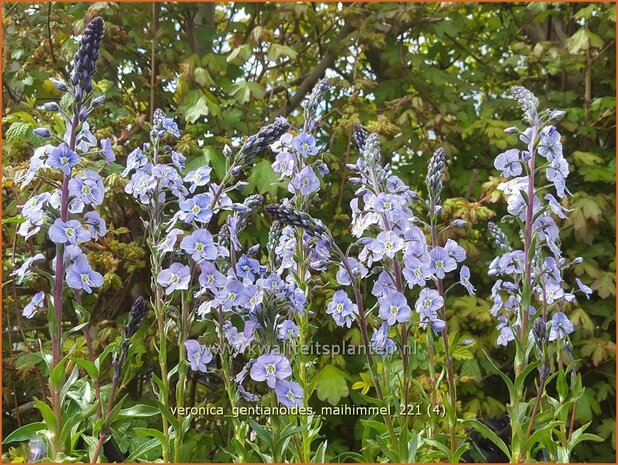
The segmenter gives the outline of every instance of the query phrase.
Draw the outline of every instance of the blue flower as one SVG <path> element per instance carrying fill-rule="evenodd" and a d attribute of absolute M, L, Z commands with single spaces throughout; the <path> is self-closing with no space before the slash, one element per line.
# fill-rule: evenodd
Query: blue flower
<path fill-rule="evenodd" d="M 58 217 L 50 227 L 48 232 L 50 240 L 58 244 L 76 244 L 79 242 L 85 242 L 91 239 L 90 233 L 82 227 L 78 220 L 71 220 L 64 222 Z"/>
<path fill-rule="evenodd" d="M 393 291 L 385 294 L 384 298 L 380 300 L 379 311 L 379 316 L 390 325 L 393 325 L 398 322 L 403 323 L 409 321 L 411 316 L 411 310 L 407 303 L 405 296 L 401 292 Z"/>
<path fill-rule="evenodd" d="M 327 307 L 326 313 L 331 315 L 338 326 L 346 326 L 350 328 L 355 315 L 358 310 L 357 305 L 352 303 L 345 291 L 339 290 L 334 293 L 332 300 Z"/>
<path fill-rule="evenodd" d="M 378 235 L 367 248 L 372 251 L 376 260 L 380 260 L 384 256 L 392 259 L 398 251 L 402 250 L 404 246 L 404 240 L 392 231 L 381 231 Z"/>
<path fill-rule="evenodd" d="M 258 357 L 252 366 L 250 372 L 250 377 L 255 381 L 261 382 L 265 380 L 270 388 L 274 388 L 277 380 L 283 380 L 291 376 L 292 372 L 289 361 L 284 356 L 276 354 L 266 354 Z"/>
<path fill-rule="evenodd" d="M 126 167 L 122 173 L 122 177 L 126 177 L 131 171 L 139 169 L 143 167 L 148 164 L 148 158 L 145 156 L 140 148 L 137 148 L 129 154 L 127 158 Z"/>
<path fill-rule="evenodd" d="M 131 177 L 125 188 L 125 192 L 132 195 L 145 205 L 150 203 L 152 194 L 156 186 L 156 180 L 148 172 L 141 170 L 137 170 Z"/>
<path fill-rule="evenodd" d="M 293 155 L 287 151 L 282 151 L 277 154 L 276 159 L 272 166 L 274 172 L 279 173 L 281 178 L 290 176 L 293 174 L 295 165 L 295 159 Z"/>
<path fill-rule="evenodd" d="M 363 278 L 368 274 L 368 269 L 364 265 L 354 258 L 348 257 L 348 262 L 351 269 L 354 278 L 360 277 Z M 337 282 L 341 285 L 350 285 L 352 281 L 346 268 L 341 264 L 336 276 Z"/>
<path fill-rule="evenodd" d="M 303 400 L 304 392 L 302 387 L 298 383 L 285 380 L 278 380 L 275 384 L 275 391 L 279 402 L 289 408 L 303 407 Z"/>
<path fill-rule="evenodd" d="M 29 441 L 28 449 L 29 449 L 27 462 L 32 463 L 38 462 L 45 458 L 47 454 L 47 448 L 46 444 L 43 440 L 39 439 L 33 439 Z"/>
<path fill-rule="evenodd" d="M 277 326 L 277 335 L 279 340 L 283 341 L 287 340 L 291 338 L 295 338 L 299 336 L 299 330 L 296 324 L 291 320 L 285 320 Z"/>
<path fill-rule="evenodd" d="M 502 176 L 505 178 L 516 176 L 520 176 L 522 173 L 522 162 L 519 156 L 519 149 L 510 149 L 499 154 L 494 161 L 494 165 L 496 169 L 502 171 Z"/>
<path fill-rule="evenodd" d="M 550 126 L 543 130 L 537 151 L 539 155 L 543 156 L 550 162 L 557 158 L 562 158 L 563 154 L 562 145 L 560 141 L 561 136 L 554 126 Z"/>
<path fill-rule="evenodd" d="M 39 253 L 34 256 L 27 258 L 23 264 L 16 270 L 11 273 L 11 276 L 17 276 L 16 280 L 17 284 L 21 284 L 32 268 L 34 263 L 37 261 L 43 260 L 45 258 L 43 254 Z"/>
<path fill-rule="evenodd" d="M 429 264 L 420 260 L 418 257 L 406 254 L 404 257 L 404 264 L 403 275 L 411 289 L 415 286 L 424 287 L 426 283 L 431 277 L 431 270 Z"/>
<path fill-rule="evenodd" d="M 500 329 L 500 334 L 498 335 L 497 342 L 498 344 L 503 346 L 507 346 L 510 341 L 514 340 L 514 335 L 513 331 L 510 327 L 506 326 L 505 326 Z"/>
<path fill-rule="evenodd" d="M 580 291 L 585 295 L 588 300 L 589 296 L 594 292 L 592 288 L 584 284 L 579 278 L 575 278 L 575 280 Z"/>
<path fill-rule="evenodd" d="M 161 271 L 157 277 L 157 283 L 165 288 L 166 296 L 177 290 L 187 290 L 190 279 L 190 267 L 174 261 L 169 268 Z"/>
<path fill-rule="evenodd" d="M 44 308 L 44 304 L 45 294 L 42 290 L 41 292 L 36 293 L 31 300 L 22 311 L 22 315 L 26 318 L 31 319 L 36 313 L 38 309 Z"/>
<path fill-rule="evenodd" d="M 245 254 L 243 254 L 238 261 L 236 265 L 236 273 L 239 278 L 246 279 L 254 281 L 256 275 L 260 275 L 262 272 L 262 268 L 259 261 L 255 259 L 250 258 Z"/>
<path fill-rule="evenodd" d="M 430 266 L 431 273 L 436 275 L 437 278 L 442 279 L 444 278 L 446 273 L 455 270 L 457 266 L 456 260 L 450 256 L 448 252 L 443 248 L 439 246 L 435 246 L 430 252 L 431 261 Z"/>
<path fill-rule="evenodd" d="M 437 291 L 432 289 L 425 288 L 421 290 L 421 291 L 417 300 L 415 304 L 415 308 L 419 313 L 424 312 L 435 312 L 441 308 L 444 303 L 443 299 Z"/>
<path fill-rule="evenodd" d="M 560 312 L 556 312 L 552 318 L 549 339 L 551 341 L 564 338 L 566 335 L 570 334 L 574 331 L 574 327 L 572 323 L 569 319 L 564 313 Z"/>
<path fill-rule="evenodd" d="M 210 207 L 213 198 L 208 194 L 199 194 L 178 203 L 182 213 L 181 218 L 184 222 L 189 223 L 195 221 L 199 223 L 206 224 L 210 221 L 213 213 Z"/>
<path fill-rule="evenodd" d="M 385 357 L 393 353 L 396 349 L 396 345 L 394 341 L 388 337 L 389 326 L 387 322 L 383 322 L 381 326 L 377 329 L 374 332 L 371 339 L 371 344 L 372 350 L 376 353 Z"/>
<path fill-rule="evenodd" d="M 250 321 L 246 321 L 245 323 L 243 332 L 239 332 L 229 321 L 224 326 L 224 333 L 227 340 L 230 345 L 234 350 L 236 354 L 244 353 L 253 340 L 253 332 L 256 326 L 256 324 Z"/>
<path fill-rule="evenodd" d="M 382 271 L 375 282 L 371 292 L 375 297 L 381 297 L 387 293 L 391 292 L 396 290 L 394 280 L 391 274 L 387 271 Z"/>
<path fill-rule="evenodd" d="M 171 153 L 172 162 L 176 168 L 180 171 L 184 170 L 186 161 L 186 157 L 181 153 L 172 150 Z"/>
<path fill-rule="evenodd" d="M 104 157 L 107 162 L 110 163 L 114 162 L 116 158 L 115 154 L 112 148 L 111 140 L 108 138 L 101 140 L 101 150 Z"/>
<path fill-rule="evenodd" d="M 474 295 L 476 290 L 475 290 L 474 286 L 470 283 L 470 271 L 468 267 L 463 265 L 460 271 L 460 284 L 468 291 L 469 295 Z"/>
<path fill-rule="evenodd" d="M 102 204 L 105 194 L 105 190 L 102 179 L 96 172 L 86 170 L 81 176 L 69 180 L 69 194 L 75 198 L 71 201 L 70 210 L 73 212 L 81 212 L 84 204 L 97 206 Z"/>
<path fill-rule="evenodd" d="M 183 238 L 180 244 L 180 248 L 186 252 L 196 262 L 201 262 L 205 260 L 214 260 L 217 256 L 217 250 L 212 235 L 206 229 L 200 229 L 195 231 L 190 235 Z"/>
<path fill-rule="evenodd" d="M 213 292 L 217 292 L 221 289 L 226 286 L 226 279 L 224 275 L 218 271 L 212 263 L 208 262 L 203 262 L 200 264 L 201 272 L 198 279 L 201 286 Z"/>
<path fill-rule="evenodd" d="M 212 170 L 213 169 L 207 166 L 202 166 L 196 170 L 190 171 L 185 178 L 185 182 L 191 183 L 191 186 L 189 188 L 189 192 L 193 193 L 198 187 L 206 185 L 210 182 L 210 175 Z"/>
<path fill-rule="evenodd" d="M 202 345 L 197 340 L 191 339 L 187 339 L 184 344 L 187 352 L 187 360 L 190 364 L 193 371 L 207 372 L 207 364 L 211 362 L 212 358 L 212 354 L 207 347 Z"/>
<path fill-rule="evenodd" d="M 308 133 L 302 132 L 300 135 L 292 140 L 292 145 L 298 153 L 305 157 L 312 155 L 317 155 L 318 149 L 316 146 L 316 142 L 314 137 Z"/>
<path fill-rule="evenodd" d="M 164 240 L 157 244 L 155 248 L 160 252 L 161 256 L 164 256 L 166 253 L 173 252 L 176 243 L 179 235 L 184 233 L 184 231 L 178 228 L 174 228 L 168 231 L 166 236 Z"/>
<path fill-rule="evenodd" d="M 90 211 L 91 212 L 86 212 L 84 216 L 86 221 L 86 224 L 92 240 L 96 241 L 107 234 L 107 230 L 106 223 L 102 217 L 96 212 Z"/>
<path fill-rule="evenodd" d="M 99 273 L 93 270 L 86 260 L 81 259 L 76 261 L 73 265 L 69 266 L 66 271 L 66 280 L 69 287 L 76 290 L 83 290 L 87 293 L 91 293 L 93 287 L 99 287 L 103 285 L 103 276 Z"/>
<path fill-rule="evenodd" d="M 288 187 L 289 192 L 294 193 L 299 192 L 303 195 L 307 196 L 319 190 L 320 184 L 319 180 L 310 166 L 305 166 L 300 172 L 296 174 L 293 180 Z"/>
<path fill-rule="evenodd" d="M 78 164 L 81 160 L 77 153 L 70 149 L 66 143 L 64 143 L 53 149 L 49 154 L 47 161 L 47 166 L 54 168 L 60 168 L 65 176 L 70 176 L 72 167 Z"/>
<path fill-rule="evenodd" d="M 229 279 L 224 289 L 217 293 L 216 298 L 217 303 L 223 306 L 227 310 L 236 307 L 243 306 L 248 303 L 250 296 L 243 283 L 236 279 Z"/>

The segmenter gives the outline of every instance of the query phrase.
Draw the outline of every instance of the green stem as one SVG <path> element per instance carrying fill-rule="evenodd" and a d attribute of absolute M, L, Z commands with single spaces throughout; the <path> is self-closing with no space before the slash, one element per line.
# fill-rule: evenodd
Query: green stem
<path fill-rule="evenodd" d="M 217 313 L 218 317 L 219 331 L 219 344 L 221 368 L 221 372 L 228 397 L 232 411 L 236 411 L 236 399 L 231 380 L 232 379 L 229 362 L 226 351 L 227 351 L 223 328 L 225 322 L 222 308 L 220 305 Z M 243 445 L 243 450 L 237 450 L 239 456 L 237 461 L 241 463 L 245 462 L 244 441 L 244 436 L 242 426 L 238 417 L 233 416 L 232 420 L 234 429 L 234 436 L 239 444 Z"/>
<path fill-rule="evenodd" d="M 178 342 L 179 353 L 178 372 L 178 382 L 176 386 L 176 396 L 177 418 L 179 423 L 181 423 L 184 406 L 184 398 L 187 374 L 186 353 L 185 342 L 188 335 L 188 302 L 185 295 L 185 292 L 181 292 L 181 319 L 179 327 Z M 174 440 L 174 463 L 181 463 L 182 442 L 183 438 L 181 432 L 176 432 Z"/>

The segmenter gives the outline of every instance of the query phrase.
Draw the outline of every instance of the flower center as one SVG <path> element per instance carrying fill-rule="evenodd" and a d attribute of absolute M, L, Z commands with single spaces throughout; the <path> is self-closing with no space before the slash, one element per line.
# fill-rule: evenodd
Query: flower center
<path fill-rule="evenodd" d="M 170 281 L 175 284 L 179 282 L 179 276 L 176 274 L 172 274 Z"/>
<path fill-rule="evenodd" d="M 197 251 L 202 252 L 204 249 L 204 245 L 201 243 L 197 243 L 195 248 L 196 248 Z"/>
<path fill-rule="evenodd" d="M 343 311 L 344 305 L 342 303 L 338 303 L 336 306 L 336 310 L 339 314 L 340 313 Z"/>
<path fill-rule="evenodd" d="M 439 268 L 443 268 L 444 264 L 445 263 L 441 260 L 439 260 L 436 262 L 436 266 Z"/>
<path fill-rule="evenodd" d="M 420 277 L 421 275 L 420 269 L 418 268 L 417 267 L 414 271 L 415 276 Z"/>
<path fill-rule="evenodd" d="M 398 307 L 394 306 L 391 306 L 390 309 L 390 314 L 392 315 L 396 315 L 398 312 Z"/>
<path fill-rule="evenodd" d="M 426 299 L 424 302 L 425 307 L 430 308 L 431 306 L 431 301 L 430 299 Z"/>
<path fill-rule="evenodd" d="M 274 364 L 267 364 L 265 368 L 266 373 L 269 375 L 273 375 L 275 372 L 276 371 L 275 366 Z"/>
<path fill-rule="evenodd" d="M 75 237 L 75 230 L 72 228 L 67 228 L 66 231 L 66 235 L 68 238 L 72 238 Z"/>
<path fill-rule="evenodd" d="M 200 213 L 201 209 L 198 205 L 196 205 L 192 207 L 192 213 L 196 214 Z"/>
<path fill-rule="evenodd" d="M 236 299 L 236 294 L 231 292 L 231 293 L 228 294 L 228 300 L 233 301 Z"/>
<path fill-rule="evenodd" d="M 285 395 L 289 398 L 288 399 L 292 400 L 294 399 L 294 395 L 292 391 L 288 391 L 287 395 Z"/>
<path fill-rule="evenodd" d="M 393 247 L 393 243 L 389 241 L 385 243 L 385 248 L 389 250 L 391 250 Z"/>
<path fill-rule="evenodd" d="M 62 157 L 60 157 L 60 161 L 63 165 L 68 163 L 68 157 L 64 156 Z"/>
<path fill-rule="evenodd" d="M 91 188 L 89 186 L 85 185 L 82 188 L 82 194 L 87 195 L 89 195 L 91 192 Z"/>
<path fill-rule="evenodd" d="M 392 206 L 391 202 L 385 202 L 384 207 L 386 210 L 390 210 L 392 207 Z"/>
<path fill-rule="evenodd" d="M 301 145 L 303 146 L 301 146 L 304 151 L 307 151 L 309 148 L 309 146 L 306 142 Z"/>

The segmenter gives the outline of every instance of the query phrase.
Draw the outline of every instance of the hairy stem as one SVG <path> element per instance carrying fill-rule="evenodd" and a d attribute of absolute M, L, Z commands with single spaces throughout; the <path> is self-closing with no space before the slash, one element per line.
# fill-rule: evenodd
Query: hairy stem
<path fill-rule="evenodd" d="M 448 330 L 445 294 L 442 279 L 438 278 L 436 282 L 438 293 L 442 298 L 444 303 L 440 310 L 440 314 L 445 326 L 441 333 L 444 347 L 447 373 L 447 380 L 449 396 L 449 401 L 455 414 L 456 410 L 456 396 L 455 375 L 453 359 L 450 353 L 450 347 L 448 335 Z M 436 247 L 438 244 L 435 203 L 432 199 L 431 206 L 431 230 L 432 246 Z M 455 452 L 457 446 L 456 441 L 456 427 L 454 419 L 449 416 L 449 421 L 450 443 L 451 452 Z"/>
<path fill-rule="evenodd" d="M 51 372 L 55 369 L 63 358 L 62 348 L 63 344 L 62 321 L 63 305 L 62 294 L 64 283 L 64 258 L 63 260 L 64 248 L 61 244 L 56 247 L 55 271 L 53 301 L 55 320 L 55 330 L 52 334 L 52 361 Z M 52 408 L 57 421 L 57 431 L 61 431 L 62 427 L 62 416 L 61 393 L 63 382 L 59 382 L 56 386 L 52 386 L 50 378 L 50 390 L 52 397 Z M 66 223 L 68 216 L 69 192 L 69 182 L 70 176 L 64 174 L 60 195 L 61 204 L 60 209 L 60 219 Z M 79 121 L 78 117 L 81 107 L 80 105 L 75 105 L 74 114 L 71 125 L 69 148 L 74 151 L 76 146 L 77 134 L 77 129 L 79 125 Z M 63 451 L 64 447 L 59 441 L 58 435 L 54 435 L 52 440 L 53 452 L 53 456 Z"/>
<path fill-rule="evenodd" d="M 359 325 L 361 332 L 362 341 L 366 352 L 368 365 L 377 395 L 380 401 L 384 404 L 384 398 L 380 384 L 374 366 L 367 326 L 366 315 L 362 297 L 360 290 L 357 284 L 347 257 L 336 244 L 334 246 L 336 251 L 340 258 L 342 263 L 348 274 L 352 283 L 356 303 L 359 313 Z M 384 415 L 385 422 L 390 434 L 394 450 L 398 450 L 398 438 L 395 432 L 390 414 Z"/>

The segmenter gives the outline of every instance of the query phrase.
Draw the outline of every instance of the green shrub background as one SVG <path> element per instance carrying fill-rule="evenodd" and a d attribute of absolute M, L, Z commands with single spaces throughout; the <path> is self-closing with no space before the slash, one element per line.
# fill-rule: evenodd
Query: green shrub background
<path fill-rule="evenodd" d="M 350 132 L 355 122 L 381 134 L 384 156 L 391 157 L 396 173 L 413 188 L 421 187 L 429 154 L 440 145 L 446 148 L 448 163 L 444 205 L 446 218 L 465 218 L 470 224 L 461 231 L 460 244 L 466 248 L 478 297 L 456 296 L 448 304 L 450 326 L 479 340 L 457 356 L 463 414 L 496 419 L 503 415 L 506 395 L 496 377 L 489 372 L 480 348 L 487 347 L 508 372 L 512 353 L 495 345 L 495 322 L 488 313 L 491 283 L 485 271 L 495 249 L 487 229 L 487 221 L 503 216 L 506 207 L 496 187 L 500 181 L 492 159 L 511 142 L 502 131 L 519 120 L 518 111 L 506 96 L 511 84 L 525 85 L 538 95 L 543 105 L 568 112 L 559 127 L 572 172 L 568 180 L 570 218 L 561 231 L 566 257 L 585 257 L 575 272 L 596 291 L 593 297 L 567 309 L 577 328 L 573 338 L 587 390 L 578 404 L 577 419 L 608 441 L 580 445 L 577 460 L 612 462 L 615 458 L 615 197 L 615 4 L 539 3 L 452 4 L 440 3 L 321 4 L 165 3 L 20 4 L 3 1 L 3 277 L 3 434 L 37 416 L 27 405 L 33 395 L 42 397 L 36 353 L 39 341 L 46 347 L 45 318 L 23 319 L 20 312 L 39 282 L 17 287 L 9 274 L 35 247 L 49 247 L 41 235 L 28 244 L 16 237 L 18 205 L 28 199 L 12 182 L 16 170 L 25 168 L 34 148 L 43 142 L 31 132 L 44 121 L 37 107 L 57 94 L 47 78 L 65 75 L 77 45 L 75 34 L 83 28 L 84 20 L 100 14 L 107 22 L 95 90 L 107 94 L 106 106 L 92 115 L 98 138 L 112 137 L 120 164 L 134 147 L 146 141 L 152 109 L 159 107 L 177 118 L 184 133 L 176 148 L 188 157 L 189 170 L 208 161 L 220 176 L 224 167 L 222 147 L 256 131 L 266 119 L 285 114 L 293 123 L 299 120 L 299 104 L 325 70 L 334 85 L 323 110 L 323 126 L 319 140 L 331 171 L 314 214 L 327 222 L 344 246 L 349 239 L 351 189 L 344 164 L 356 160 Z M 120 165 L 112 164 L 108 184 L 113 188 L 102 208 L 112 233 L 90 253 L 91 262 L 105 272 L 105 284 L 98 296 L 87 299 L 99 329 L 97 345 L 103 346 L 116 339 L 132 299 L 147 292 L 150 278 L 142 228 L 135 203 L 124 192 Z M 319 358 L 318 403 L 352 401 L 362 361 L 341 356 Z M 135 397 L 152 395 L 139 376 L 157 366 L 151 342 L 154 330 L 151 325 L 132 348 L 129 380 L 123 387 Z M 250 171 L 246 193 L 260 192 L 269 204 L 286 193 L 270 166 L 273 154 L 265 153 Z M 360 442 L 358 423 L 328 417 L 323 428 L 333 452 L 351 450 Z M 323 343 L 359 340 L 358 330 L 337 328 L 322 310 L 318 312 L 315 339 Z M 187 448 L 196 458 L 212 453 L 204 434 L 217 441 L 217 430 L 198 422 Z M 265 243 L 270 221 L 260 213 L 244 233 Z M 325 286 L 313 299 L 319 309 L 335 288 L 333 269 L 319 278 Z M 128 431 L 143 419 L 127 424 L 126 444 L 141 440 Z M 215 403 L 225 404 L 223 392 L 218 395 L 214 380 Z"/>

